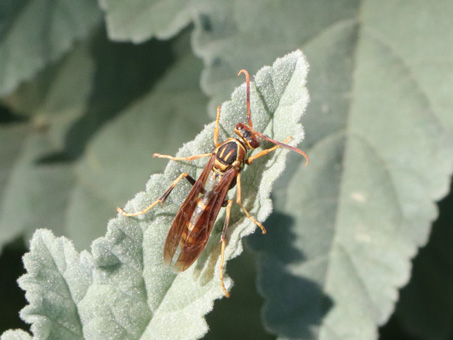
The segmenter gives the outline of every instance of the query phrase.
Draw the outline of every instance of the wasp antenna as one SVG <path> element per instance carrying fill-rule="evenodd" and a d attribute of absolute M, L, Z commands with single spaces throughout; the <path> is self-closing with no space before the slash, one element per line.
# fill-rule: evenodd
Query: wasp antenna
<path fill-rule="evenodd" d="M 289 145 L 272 139 L 259 132 L 255 131 L 255 132 L 260 138 L 268 141 L 274 144 L 288 149 L 298 153 L 304 157 L 306 161 L 305 165 L 306 167 L 309 163 L 309 159 L 306 153 L 303 151 L 295 147 Z"/>
<path fill-rule="evenodd" d="M 252 123 L 250 105 L 250 77 L 248 71 L 244 70 L 246 69 L 241 69 L 243 70 L 239 71 L 238 76 L 243 73 L 245 73 L 244 74 L 246 78 L 247 98 L 247 118 L 249 126 L 252 127 Z"/>

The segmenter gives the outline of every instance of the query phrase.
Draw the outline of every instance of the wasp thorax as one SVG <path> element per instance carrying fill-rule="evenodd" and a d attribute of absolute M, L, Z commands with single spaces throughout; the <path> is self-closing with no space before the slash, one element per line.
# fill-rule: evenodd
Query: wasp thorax
<path fill-rule="evenodd" d="M 252 128 L 247 125 L 243 123 L 238 123 L 235 129 L 235 133 L 239 135 L 245 143 L 249 149 L 254 149 L 259 147 L 260 145 L 258 138 Z"/>

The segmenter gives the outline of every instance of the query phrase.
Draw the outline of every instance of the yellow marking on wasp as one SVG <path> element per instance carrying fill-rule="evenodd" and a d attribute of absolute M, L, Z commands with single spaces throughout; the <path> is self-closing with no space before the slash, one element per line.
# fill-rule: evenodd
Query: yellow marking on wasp
<path fill-rule="evenodd" d="M 229 159 L 229 157 L 236 151 L 234 150 L 230 150 L 230 152 L 222 159 Z"/>
<path fill-rule="evenodd" d="M 212 169 L 213 173 L 212 180 L 214 181 L 216 177 L 216 174 L 223 176 L 225 168 L 226 168 L 223 164 L 219 162 L 218 166 L 216 162 L 216 167 L 215 167 Z M 221 165 L 223 168 L 223 170 L 219 169 L 220 167 Z"/>
<path fill-rule="evenodd" d="M 223 155 L 226 149 L 225 147 L 224 147 L 220 149 L 220 153 L 219 156 L 218 154 L 219 158 L 223 158 Z"/>
<path fill-rule="evenodd" d="M 189 231 L 192 231 L 195 226 L 194 224 L 189 221 L 186 223 L 186 225 Z M 185 234 L 184 237 L 186 236 Z"/>
<path fill-rule="evenodd" d="M 199 207 L 204 210 L 205 209 L 207 208 L 207 205 L 205 204 L 200 200 L 199 199 L 197 203 L 198 207 Z"/>

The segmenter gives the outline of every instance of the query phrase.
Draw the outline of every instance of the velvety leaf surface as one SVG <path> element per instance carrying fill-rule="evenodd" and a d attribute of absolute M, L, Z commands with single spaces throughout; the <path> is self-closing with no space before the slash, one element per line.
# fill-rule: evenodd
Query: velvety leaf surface
<path fill-rule="evenodd" d="M 21 317 L 27 322 L 32 324 L 31 329 L 35 338 L 58 339 L 84 339 L 83 324 L 77 306 L 87 293 L 88 288 L 92 282 L 92 262 L 91 255 L 85 252 L 79 255 L 70 241 L 65 238 L 56 238 L 50 231 L 43 229 L 35 232 L 30 244 L 30 252 L 24 256 L 24 264 L 28 272 L 19 279 L 19 284 L 26 292 L 26 297 L 29 303 L 21 312 Z"/>
<path fill-rule="evenodd" d="M 21 0 L 7 0 L 0 3 L 0 96 L 9 93 L 17 87 L 19 83 L 32 77 L 38 71 L 51 62 L 56 60 L 69 50 L 75 41 L 87 35 L 90 29 L 100 21 L 100 11 L 94 1 L 86 0 L 77 1 L 65 0 L 60 1 L 44 0 L 33 1 Z"/>
<path fill-rule="evenodd" d="M 5 331 L 1 336 L 1 340 L 31 340 L 32 338 L 28 333 L 22 330 L 7 330 L 9 331 Z"/>

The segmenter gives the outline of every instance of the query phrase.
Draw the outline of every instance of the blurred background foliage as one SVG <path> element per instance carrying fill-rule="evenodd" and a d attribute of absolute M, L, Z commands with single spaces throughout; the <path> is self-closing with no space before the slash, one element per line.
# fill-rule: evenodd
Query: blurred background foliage
<path fill-rule="evenodd" d="M 303 170 L 297 158 L 290 157 L 288 168 L 274 190 L 275 212 L 266 223 L 270 235 L 253 235 L 244 255 L 232 261 L 227 271 L 235 281 L 232 299 L 219 301 L 207 318 L 211 329 L 205 339 L 266 339 L 283 338 L 318 339 L 453 339 L 453 278 L 450 271 L 453 258 L 453 198 L 449 182 L 453 165 L 453 72 L 452 1 L 318 1 L 219 1 L 141 0 L 129 3 L 111 0 L 49 1 L 8 0 L 0 2 L 0 288 L 3 296 L 0 311 L 0 331 L 17 327 L 26 328 L 17 315 L 26 302 L 15 281 L 23 271 L 20 259 L 35 228 L 48 228 L 73 240 L 77 250 L 88 249 L 92 240 L 104 234 L 108 219 L 116 216 L 115 209 L 143 189 L 150 174 L 163 171 L 166 162 L 152 159 L 152 153 L 173 154 L 215 117 L 215 107 L 224 101 L 242 80 L 235 76 L 242 67 L 254 74 L 260 67 L 297 48 L 304 50 L 311 67 L 307 84 L 312 98 L 303 122 L 307 139 L 299 146 L 310 155 L 312 164 Z M 170 71 L 179 75 L 179 81 L 168 82 L 164 76 Z"/>

